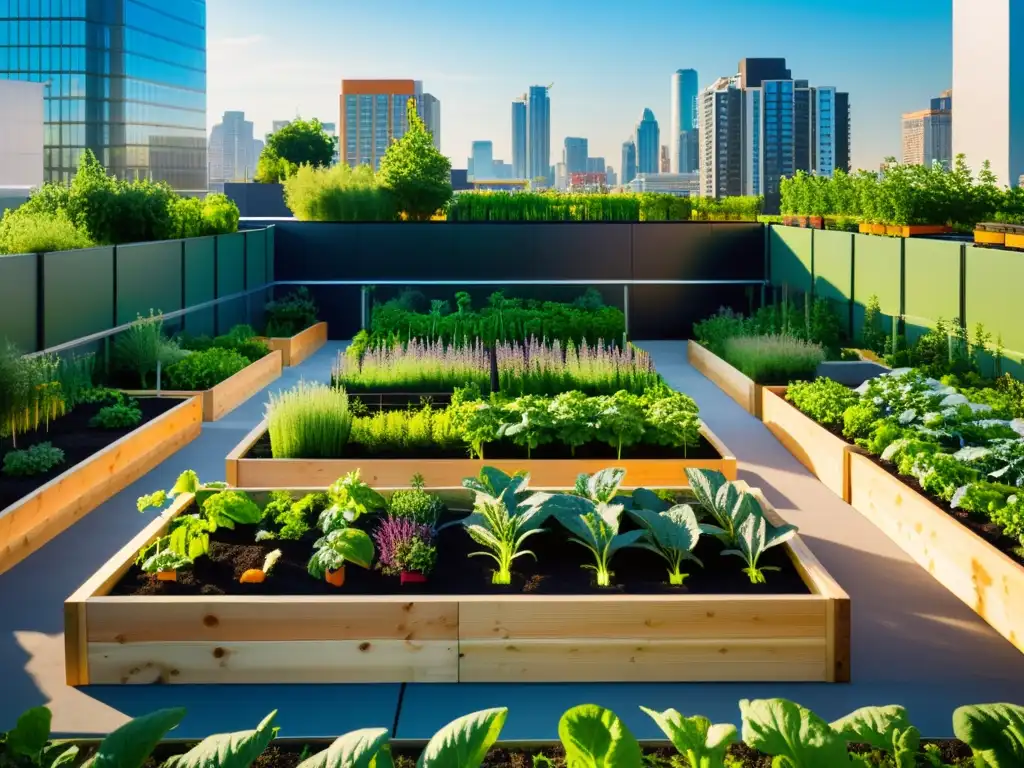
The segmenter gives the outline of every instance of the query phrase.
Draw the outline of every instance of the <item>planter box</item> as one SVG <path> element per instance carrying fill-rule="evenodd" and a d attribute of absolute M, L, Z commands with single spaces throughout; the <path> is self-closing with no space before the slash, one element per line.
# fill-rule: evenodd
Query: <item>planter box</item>
<path fill-rule="evenodd" d="M 859 232 L 862 234 L 873 234 L 873 225 L 869 223 L 865 222 L 859 222 Z"/>
<path fill-rule="evenodd" d="M 185 495 L 108 562 L 64 603 L 67 683 L 71 685 L 146 683 L 554 682 L 677 681 L 849 681 L 850 607 L 849 598 L 797 536 L 784 546 L 812 594 L 748 596 L 708 595 L 456 595 L 334 596 L 297 596 L 109 597 L 109 591 L 130 567 L 139 548 L 153 541 L 193 500 Z M 765 505 L 766 514 L 778 521 L 773 509 Z"/>
<path fill-rule="evenodd" d="M 1019 650 L 1024 651 L 1024 568 L 975 534 L 929 500 L 867 457 L 851 451 L 849 457 L 850 504 L 879 528 L 948 590 L 967 605 Z"/>
<path fill-rule="evenodd" d="M 761 399 L 761 386 L 734 367 L 693 340 L 687 341 L 688 360 L 692 366 L 713 382 L 752 415 L 760 417 Z"/>
<path fill-rule="evenodd" d="M 1005 231 L 996 231 L 977 229 L 974 232 L 974 241 L 976 244 L 993 246 L 1004 246 L 1006 241 L 1007 235 Z"/>
<path fill-rule="evenodd" d="M 282 366 L 287 367 L 298 365 L 322 347 L 328 339 L 328 328 L 326 322 L 320 322 L 291 337 L 260 338 L 269 345 L 271 351 L 280 351 L 282 356 Z"/>
<path fill-rule="evenodd" d="M 784 446 L 830 490 L 845 501 L 849 500 L 849 454 L 854 448 L 850 444 L 833 434 L 785 400 L 786 387 L 763 387 L 762 392 L 762 419 L 765 425 Z"/>
<path fill-rule="evenodd" d="M 591 474 L 610 466 L 625 468 L 630 487 L 668 488 L 689 487 L 685 468 L 716 469 L 733 481 L 737 476 L 736 458 L 707 426 L 702 424 L 701 433 L 719 453 L 719 459 L 533 459 L 367 459 L 351 458 L 329 459 L 286 459 L 244 458 L 268 429 L 265 419 L 233 449 L 226 459 L 226 479 L 231 486 L 253 488 L 304 488 L 326 487 L 348 472 L 358 468 L 364 481 L 374 486 L 399 487 L 406 485 L 414 474 L 420 473 L 429 488 L 459 487 L 464 478 L 477 476 L 484 466 L 493 466 L 510 474 L 520 470 L 529 471 L 532 485 L 555 488 L 572 488 L 579 473 Z"/>
<path fill-rule="evenodd" d="M 1013 249 L 1024 249 L 1024 234 L 1016 233 L 1011 233 L 1007 232 L 1005 236 L 1005 240 L 1004 244 L 1006 248 Z"/>
<path fill-rule="evenodd" d="M 125 390 L 126 394 L 133 396 L 150 397 L 199 397 L 202 402 L 202 420 L 208 422 L 216 421 L 233 410 L 280 376 L 282 372 L 282 357 L 279 351 L 273 350 L 269 354 L 210 389 L 201 391 L 151 390 Z"/>
<path fill-rule="evenodd" d="M 19 501 L 0 511 L 0 574 L 8 570 L 104 502 L 148 472 L 169 456 L 199 435 L 202 421 L 202 404 L 199 398 L 193 397 L 143 425 L 71 468 Z"/>

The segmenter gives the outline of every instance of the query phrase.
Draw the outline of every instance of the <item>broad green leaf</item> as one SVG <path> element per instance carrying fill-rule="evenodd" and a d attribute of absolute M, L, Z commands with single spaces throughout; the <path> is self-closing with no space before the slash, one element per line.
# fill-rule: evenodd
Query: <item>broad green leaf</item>
<path fill-rule="evenodd" d="M 711 512 L 715 507 L 715 502 L 720 488 L 728 482 L 723 474 L 717 471 L 688 468 L 685 471 L 692 490 L 699 504 Z"/>
<path fill-rule="evenodd" d="M 708 719 L 700 716 L 685 717 L 673 708 L 660 713 L 641 706 L 642 711 L 649 715 L 672 742 L 679 753 L 687 758 L 690 768 L 724 768 L 725 756 L 729 746 L 737 740 L 737 730 L 735 726 L 728 724 L 713 725 Z"/>
<path fill-rule="evenodd" d="M 52 714 L 47 707 L 39 706 L 25 711 L 18 719 L 14 729 L 8 732 L 6 738 L 6 744 L 9 749 L 17 754 L 25 757 L 34 758 L 40 755 L 49 740 L 52 718 Z"/>
<path fill-rule="evenodd" d="M 184 707 L 160 710 L 134 719 L 116 729 L 103 739 L 96 753 L 87 763 L 88 768 L 140 768 L 169 731 L 178 725 L 187 713 Z"/>
<path fill-rule="evenodd" d="M 626 469 L 618 468 L 608 468 L 599 471 L 590 477 L 588 481 L 588 490 L 590 498 L 598 502 L 610 502 L 615 495 L 626 473 Z"/>
<path fill-rule="evenodd" d="M 193 470 L 186 470 L 181 474 L 168 494 L 168 497 L 172 498 L 184 493 L 194 493 L 199 489 L 200 485 L 199 479 L 197 473 Z"/>
<path fill-rule="evenodd" d="M 554 516 L 560 523 L 565 518 L 578 517 L 594 510 L 595 506 L 593 501 L 587 498 L 570 494 L 537 492 L 531 495 L 527 501 L 530 506 L 537 506 L 546 510 L 550 516 Z"/>
<path fill-rule="evenodd" d="M 497 740 L 506 720 L 508 709 L 503 707 L 478 711 L 461 717 L 451 722 L 435 733 L 426 746 L 417 763 L 417 768 L 476 768 L 481 765 L 491 747 Z"/>
<path fill-rule="evenodd" d="M 297 768 L 393 768 L 389 742 L 389 732 L 382 728 L 366 728 L 351 732 L 340 737 L 327 749 L 312 756 L 299 764 Z"/>
<path fill-rule="evenodd" d="M 740 700 L 740 706 L 743 723 L 742 734 L 743 741 L 749 746 L 772 756 L 780 756 L 789 760 L 792 768 L 840 768 L 851 764 L 845 741 L 823 720 L 809 710 L 793 702 L 777 698 L 764 700 Z"/>
<path fill-rule="evenodd" d="M 1014 768 L 1024 765 L 1024 707 L 1007 703 L 995 703 L 960 707 L 953 714 L 953 727 L 956 737 L 970 746 L 976 756 L 980 756 L 988 768 Z"/>
<path fill-rule="evenodd" d="M 572 768 L 641 768 L 643 759 L 639 743 L 618 716 L 612 711 L 593 704 L 575 706 L 562 715 L 558 728 L 559 737 L 566 752 L 566 762 Z"/>
<path fill-rule="evenodd" d="M 331 535 L 329 546 L 346 560 L 364 568 L 370 568 L 374 555 L 374 548 L 372 540 L 366 532 L 355 528 L 345 528 L 337 531 Z"/>
<path fill-rule="evenodd" d="M 248 768 L 264 751 L 279 730 L 273 723 L 277 713 L 276 710 L 266 717 L 255 730 L 250 730 L 209 736 L 183 755 L 170 758 L 165 764 L 165 768 Z"/>
<path fill-rule="evenodd" d="M 635 545 L 639 539 L 644 536 L 644 532 L 639 530 L 635 530 L 613 536 L 607 551 L 609 559 L 615 552 L 621 549 Z"/>
<path fill-rule="evenodd" d="M 79 746 L 73 746 L 68 747 L 66 744 L 55 744 L 43 751 L 41 763 L 44 768 L 62 768 L 73 765 L 76 761 L 79 753 Z"/>
<path fill-rule="evenodd" d="M 881 707 L 865 707 L 857 710 L 831 724 L 831 728 L 846 742 L 866 743 L 874 748 L 890 753 L 898 768 L 914 768 L 921 735 L 911 724 L 906 711 L 903 707 L 893 705 Z"/>
<path fill-rule="evenodd" d="M 651 490 L 644 488 L 637 488 L 632 493 L 631 507 L 634 509 L 642 509 L 657 512 L 661 512 L 669 509 L 670 504 L 661 498 Z"/>

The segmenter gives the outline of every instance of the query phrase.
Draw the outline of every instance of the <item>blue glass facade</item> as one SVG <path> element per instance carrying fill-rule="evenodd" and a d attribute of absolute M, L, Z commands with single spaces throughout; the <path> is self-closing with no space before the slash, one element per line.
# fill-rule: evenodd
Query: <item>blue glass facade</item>
<path fill-rule="evenodd" d="M 206 0 L 0 0 L 0 77 L 45 83 L 45 179 L 53 181 L 69 181 L 76 171 L 81 152 L 89 147 L 108 170 L 120 178 L 144 178 L 166 182 L 181 192 L 204 193 L 207 187 L 206 103 Z"/>
<path fill-rule="evenodd" d="M 513 177 L 517 179 L 527 179 L 527 104 L 525 96 L 523 98 L 512 102 L 512 155 Z"/>
<path fill-rule="evenodd" d="M 635 136 L 637 173 L 658 173 L 660 169 L 660 133 L 658 124 L 651 110 L 647 108 L 643 113 L 641 119 L 637 124 Z"/>
<path fill-rule="evenodd" d="M 548 177 L 551 169 L 550 162 L 550 100 L 547 86 L 530 86 L 527 107 L 527 173 L 530 180 Z"/>
<path fill-rule="evenodd" d="M 763 84 L 764 96 L 764 105 L 763 164 L 764 174 L 762 186 L 766 210 L 777 210 L 780 197 L 779 187 L 782 177 L 791 177 L 795 172 L 795 138 L 794 134 L 795 112 L 794 85 L 793 80 L 765 80 Z"/>

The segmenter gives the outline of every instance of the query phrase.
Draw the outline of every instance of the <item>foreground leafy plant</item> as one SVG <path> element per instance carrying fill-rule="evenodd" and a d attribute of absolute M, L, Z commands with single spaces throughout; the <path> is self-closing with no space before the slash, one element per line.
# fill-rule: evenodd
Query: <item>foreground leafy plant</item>
<path fill-rule="evenodd" d="M 699 716 L 685 717 L 673 708 L 660 712 L 640 706 L 642 711 L 652 718 L 658 726 L 672 742 L 674 746 L 686 759 L 689 768 L 725 768 L 725 757 L 729 746 L 737 741 L 737 728 L 731 724 L 713 724 L 707 718 Z"/>
<path fill-rule="evenodd" d="M 461 717 L 446 725 L 431 738 L 417 762 L 417 768 L 479 768 L 490 749 L 497 740 L 507 718 L 508 708 L 502 707 L 478 711 Z"/>
<path fill-rule="evenodd" d="M 692 553 L 699 540 L 702 528 L 693 509 L 689 505 L 681 504 L 661 512 L 645 509 L 630 509 L 628 513 L 644 527 L 644 538 L 638 542 L 637 546 L 650 550 L 664 559 L 669 565 L 669 584 L 678 586 L 683 584 L 688 574 L 682 573 L 681 568 L 683 562 L 690 560 L 703 567 L 703 563 Z"/>
<path fill-rule="evenodd" d="M 559 738 L 565 750 L 567 764 L 576 768 L 642 768 L 643 756 L 639 743 L 619 717 L 611 710 L 592 704 L 575 706 L 563 714 L 558 725 Z"/>
<path fill-rule="evenodd" d="M 54 446 L 49 442 L 42 442 L 25 449 L 8 451 L 4 456 L 1 473 L 10 477 L 25 477 L 43 474 L 64 463 L 65 457 L 64 451 Z"/>
<path fill-rule="evenodd" d="M 1024 707 L 1006 703 L 995 703 L 960 707 L 953 714 L 953 729 L 956 736 L 970 746 L 974 752 L 976 761 L 987 768 L 1007 768 L 1024 765 Z"/>
<path fill-rule="evenodd" d="M 747 516 L 740 525 L 736 537 L 737 548 L 725 550 L 720 554 L 741 557 L 747 565 L 743 570 L 748 576 L 752 584 L 765 584 L 764 571 L 770 570 L 777 571 L 779 567 L 771 566 L 758 567 L 759 560 L 764 551 L 791 539 L 798 530 L 792 525 L 770 526 L 761 514 Z"/>

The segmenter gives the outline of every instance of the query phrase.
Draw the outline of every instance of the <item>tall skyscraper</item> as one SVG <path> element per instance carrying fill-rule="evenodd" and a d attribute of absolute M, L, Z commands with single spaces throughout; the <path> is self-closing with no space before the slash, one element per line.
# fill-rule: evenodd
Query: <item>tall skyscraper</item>
<path fill-rule="evenodd" d="M 586 173 L 589 154 L 588 141 L 586 138 L 576 137 L 566 137 L 564 141 L 563 160 L 566 166 L 566 173 L 570 175 L 574 173 Z"/>
<path fill-rule="evenodd" d="M 631 137 L 624 142 L 622 146 L 621 171 L 621 178 L 620 183 L 623 185 L 627 184 L 635 178 L 637 174 L 637 152 L 635 138 Z"/>
<path fill-rule="evenodd" d="M 123 179 L 145 178 L 169 183 L 177 191 L 200 194 L 207 190 L 206 77 L 206 0 L 178 0 L 161 3 L 127 0 L 49 3 L 33 2 L 0 2 L 0 79 L 23 80 L 44 83 L 45 115 L 45 179 L 66 182 L 75 174 L 82 151 L 90 148 L 108 171 Z"/>
<path fill-rule="evenodd" d="M 929 109 L 903 114 L 902 119 L 902 162 L 906 164 L 930 166 L 935 162 L 940 162 L 945 168 L 950 168 L 953 160 L 952 149 L 952 91 L 946 91 L 940 97 L 931 99 L 931 105 Z"/>
<path fill-rule="evenodd" d="M 601 173 L 606 171 L 606 167 L 605 158 L 601 157 L 588 157 L 586 171 L 588 173 Z"/>
<path fill-rule="evenodd" d="M 492 141 L 474 141 L 471 148 L 472 174 L 474 180 L 492 180 L 494 176 L 493 145 Z"/>
<path fill-rule="evenodd" d="M 422 107 L 419 113 L 423 120 L 427 129 L 432 135 L 434 147 L 440 152 L 441 146 L 441 107 L 440 102 L 436 97 L 429 93 L 424 93 L 422 97 Z"/>
<path fill-rule="evenodd" d="M 532 180 L 541 177 L 554 181 L 550 153 L 550 107 L 549 86 L 531 86 L 529 89 L 527 107 L 527 178 Z"/>
<path fill-rule="evenodd" d="M 398 139 L 405 135 L 408 128 L 407 109 L 408 100 L 413 97 L 416 101 L 418 115 L 424 116 L 424 96 L 421 80 L 343 80 L 340 98 L 341 132 L 339 144 L 342 159 L 351 166 L 367 163 L 377 169 L 392 139 Z M 439 139 L 439 134 L 434 137 L 435 147 Z"/>
<path fill-rule="evenodd" d="M 254 178 L 260 150 L 263 146 L 262 142 L 254 138 L 253 123 L 245 119 L 245 114 L 241 111 L 229 111 L 224 114 L 221 122 L 213 126 L 210 136 L 208 149 L 209 167 L 209 184 L 211 190 L 222 190 L 224 182 L 237 181 L 250 181 Z"/>
<path fill-rule="evenodd" d="M 702 92 L 700 117 L 701 159 L 700 168 L 701 194 L 707 196 L 764 195 L 766 213 L 777 212 L 780 200 L 779 187 L 782 178 L 791 176 L 798 170 L 830 177 L 836 168 L 849 169 L 850 124 L 848 95 L 830 87 L 811 87 L 806 80 L 794 80 L 783 59 L 745 59 L 740 62 L 738 74 L 720 79 Z"/>
<path fill-rule="evenodd" d="M 660 134 L 658 124 L 651 109 L 645 108 L 635 130 L 636 161 L 637 173 L 658 173 L 660 166 Z"/>
<path fill-rule="evenodd" d="M 527 96 L 525 94 L 512 102 L 512 165 L 514 178 L 521 179 L 527 179 Z"/>
<path fill-rule="evenodd" d="M 697 105 L 699 92 L 698 73 L 692 69 L 681 69 L 672 75 L 671 112 L 669 141 L 670 161 L 670 170 L 674 173 L 684 173 L 697 171 L 698 166 L 697 148 L 699 121 Z"/>
<path fill-rule="evenodd" d="M 671 163 L 669 147 L 670 146 L 662 144 L 660 151 L 660 158 L 659 162 L 660 166 L 659 171 L 662 173 L 670 173 Z"/>
<path fill-rule="evenodd" d="M 1024 3 L 1019 0 L 953 0 L 953 89 L 958 103 L 952 118 L 952 151 L 954 158 L 960 154 L 966 155 L 967 164 L 977 173 L 985 160 L 989 161 L 1000 185 L 1019 186 L 1024 172 L 1024 20 Z"/>

